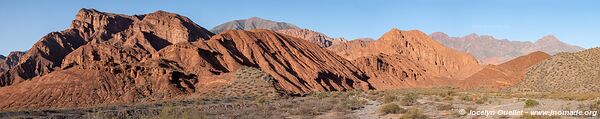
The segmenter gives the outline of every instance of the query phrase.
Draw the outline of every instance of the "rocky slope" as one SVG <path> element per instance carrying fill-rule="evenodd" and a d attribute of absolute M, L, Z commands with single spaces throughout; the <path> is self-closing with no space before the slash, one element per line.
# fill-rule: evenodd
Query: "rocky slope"
<path fill-rule="evenodd" d="M 366 45 L 374 41 L 373 39 L 369 38 L 366 38 L 362 39 L 356 39 L 349 41 L 340 43 L 326 48 L 327 49 L 334 52 L 343 57 L 347 57 L 351 54 L 350 49 L 354 49 L 364 47 L 366 47 Z"/>
<path fill-rule="evenodd" d="M 469 53 L 475 56 L 478 60 L 484 64 L 500 64 L 510 60 L 519 56 L 525 55 L 537 51 L 542 51 L 551 55 L 553 55 L 559 52 L 574 52 L 578 51 L 583 50 L 583 48 L 567 44 L 560 41 L 555 37 L 551 35 L 542 38 L 535 42 L 511 41 L 504 39 L 500 40 L 495 38 L 491 36 L 483 35 L 472 34 L 462 37 L 451 37 L 441 32 L 435 32 L 429 35 L 435 40 L 443 44 L 448 47 L 461 51 Z"/>
<path fill-rule="evenodd" d="M 321 33 L 306 29 L 286 29 L 284 30 L 277 30 L 276 32 L 287 35 L 299 38 L 304 39 L 308 41 L 316 44 L 324 48 L 324 47 L 328 47 L 334 45 L 340 44 L 348 41 L 342 38 L 332 38 L 322 33 Z"/>
<path fill-rule="evenodd" d="M 5 56 L 0 55 L 0 73 L 1 75 L 3 71 L 4 72 L 12 68 L 18 63 L 20 59 L 25 53 L 26 52 L 15 51 L 10 53 L 9 54 L 9 55 L 5 57 Z"/>
<path fill-rule="evenodd" d="M 0 55 L 0 74 L 7 70 L 8 70 L 8 66 L 4 63 L 6 59 L 6 56 Z"/>
<path fill-rule="evenodd" d="M 543 52 L 537 51 L 527 55 L 521 56 L 507 62 L 503 63 L 499 65 L 489 65 L 485 66 L 482 70 L 472 75 L 464 80 L 460 81 L 458 87 L 468 89 L 484 89 L 495 90 L 507 88 L 512 86 L 516 84 L 522 80 L 529 67 L 551 57 L 551 56 Z"/>
<path fill-rule="evenodd" d="M 210 39 L 213 34 L 207 30 L 197 25 L 187 18 L 176 14 L 160 11 L 144 15 L 131 16 L 101 12 L 91 9 L 82 9 L 77 14 L 70 28 L 60 32 L 54 32 L 47 35 L 34 44 L 30 50 L 22 56 L 18 64 L 7 72 L 0 75 L 1 85 L 6 87 L 0 88 L 0 97 L 6 101 L 0 102 L 0 108 L 54 107 L 79 107 L 104 103 L 137 102 L 159 100 L 193 92 L 195 89 L 194 85 L 197 81 L 197 76 L 181 69 L 178 65 L 170 61 L 159 58 L 158 51 L 172 44 Z"/>
<path fill-rule="evenodd" d="M 351 41 L 345 44 L 333 46 L 329 49 L 337 53 L 341 56 L 353 61 L 353 63 L 365 71 L 370 78 L 369 82 L 377 89 L 418 87 L 425 87 L 444 84 L 450 81 L 463 79 L 481 69 L 476 59 L 465 53 L 459 52 L 441 45 L 422 32 L 416 30 L 408 31 L 403 31 L 396 29 L 392 29 L 377 40 L 375 41 Z"/>
<path fill-rule="evenodd" d="M 42 76 L 59 69 L 76 65 L 68 61 L 86 57 L 74 56 L 70 59 L 65 57 L 82 46 L 92 47 L 96 44 L 101 44 L 110 45 L 111 51 L 123 51 L 121 52 L 104 52 L 108 54 L 113 53 L 105 59 L 117 63 L 129 63 L 142 61 L 156 55 L 160 49 L 172 44 L 178 43 L 195 41 L 210 38 L 213 34 L 207 30 L 197 25 L 187 18 L 176 14 L 160 11 L 151 14 L 131 16 L 101 12 L 91 9 L 82 9 L 78 13 L 70 28 L 60 32 L 52 32 L 45 36 L 32 46 L 32 47 L 20 60 L 16 66 L 0 76 L 1 81 L 0 86 L 5 86 L 10 85 L 39 76 Z M 85 52 L 88 57 L 92 57 L 98 55 L 95 50 Z M 114 59 L 114 57 L 121 58 L 127 58 L 124 60 Z M 79 59 L 79 64 L 86 59 Z M 62 62 L 64 58 L 67 62 Z"/>
<path fill-rule="evenodd" d="M 223 32 L 227 30 L 244 30 L 263 29 L 272 30 L 274 31 L 286 29 L 299 29 L 299 27 L 295 26 L 295 25 L 283 22 L 278 22 L 264 19 L 256 17 L 252 17 L 252 18 L 237 20 L 232 21 L 224 23 L 215 27 L 210 30 L 214 33 L 218 33 L 216 34 Z"/>
<path fill-rule="evenodd" d="M 132 16 L 100 12 L 92 9 L 81 9 L 70 28 L 60 32 L 53 32 L 39 40 L 20 60 L 15 67 L 0 75 L 1 84 L 0 91 L 0 98 L 6 101 L 0 102 L 0 108 L 80 107 L 114 103 L 132 103 L 154 101 L 207 92 L 219 86 L 225 86 L 230 82 L 235 82 L 231 73 L 247 66 L 258 68 L 273 77 L 277 82 L 277 86 L 282 88 L 286 93 L 302 93 L 316 91 L 349 90 L 354 89 L 369 89 L 374 88 L 367 82 L 369 78 L 349 61 L 305 40 L 267 30 L 254 30 L 250 31 L 230 30 L 216 35 L 197 25 L 187 18 L 176 14 L 160 11 L 148 14 Z"/>
<path fill-rule="evenodd" d="M 600 67 L 600 61 L 597 60 L 600 58 L 600 48 L 594 48 L 574 53 L 560 53 L 531 67 L 527 72 L 523 81 L 513 87 L 513 91 L 524 91 L 547 92 L 577 92 L 579 93 L 596 92 L 600 91 L 600 85 L 598 81 L 600 78 L 600 71 L 598 67 Z"/>

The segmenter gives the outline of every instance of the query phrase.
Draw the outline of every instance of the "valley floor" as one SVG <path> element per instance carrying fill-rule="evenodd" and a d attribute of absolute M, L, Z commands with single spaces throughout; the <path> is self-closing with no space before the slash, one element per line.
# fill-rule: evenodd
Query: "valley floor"
<path fill-rule="evenodd" d="M 437 88 L 433 89 L 412 89 L 377 91 L 357 91 L 316 93 L 304 96 L 291 96 L 272 99 L 257 97 L 246 98 L 226 97 L 217 97 L 158 102 L 150 104 L 130 105 L 117 105 L 87 108 L 65 109 L 25 110 L 15 110 L 0 112 L 0 118 L 124 118 L 157 118 L 161 119 L 184 118 L 253 118 L 279 118 L 308 119 L 312 118 L 323 119 L 346 119 L 350 118 L 371 119 L 377 118 L 382 119 L 427 119 L 431 118 L 440 119 L 467 118 L 518 118 L 527 119 L 550 118 L 599 118 L 597 111 L 600 111 L 600 94 L 577 94 L 555 93 L 519 93 L 497 92 L 467 91 L 460 91 L 452 89 Z M 535 115 L 535 111 L 582 111 L 584 115 L 574 116 L 545 116 Z M 469 112 L 479 112 L 480 115 L 466 114 Z"/>

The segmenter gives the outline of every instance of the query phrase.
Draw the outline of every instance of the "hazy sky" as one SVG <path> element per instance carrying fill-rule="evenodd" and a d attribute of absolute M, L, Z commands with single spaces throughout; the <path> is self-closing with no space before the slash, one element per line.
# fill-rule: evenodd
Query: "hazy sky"
<path fill-rule="evenodd" d="M 92 0 L 64 0 L 22 1 L 17 2 L 0 1 L 0 53 L 5 55 L 14 50 L 27 50 L 37 41 L 49 32 L 63 30 L 68 27 L 80 8 L 94 8 L 101 11 L 125 14 L 144 14 L 159 10 L 163 10 L 180 14 L 188 17 L 201 26 L 210 29 L 219 24 L 232 20 L 249 18 L 254 16 L 277 21 L 283 21 L 324 33 L 333 37 L 343 37 L 350 39 L 365 37 L 377 38 L 385 32 L 394 27 L 405 30 L 416 29 L 429 33 L 439 31 L 444 32 L 452 36 L 462 36 L 472 33 L 483 35 L 491 35 L 497 38 L 524 41 L 534 41 L 546 35 L 552 34 L 565 42 L 587 48 L 600 46 L 600 3 L 596 0 L 494 0 L 410 0 L 310 0 L 221 0 L 171 1 L 151 2 L 132 0 L 122 1 L 110 0 L 87 2 Z"/>

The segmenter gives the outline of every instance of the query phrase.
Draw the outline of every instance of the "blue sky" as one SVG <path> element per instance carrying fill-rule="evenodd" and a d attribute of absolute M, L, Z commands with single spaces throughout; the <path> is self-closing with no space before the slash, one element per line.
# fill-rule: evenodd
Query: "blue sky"
<path fill-rule="evenodd" d="M 0 1 L 0 54 L 6 54 L 14 50 L 27 50 L 43 36 L 52 31 L 60 31 L 68 28 L 76 13 L 81 8 L 94 8 L 101 11 L 125 14 L 144 14 L 159 10 L 163 10 L 180 14 L 188 17 L 198 24 L 208 29 L 230 20 L 243 19 L 255 16 L 276 21 L 283 21 L 324 33 L 333 37 L 343 37 L 350 39 L 365 37 L 377 38 L 385 32 L 393 28 L 397 28 L 405 30 L 416 29 L 429 33 L 437 31 L 445 32 L 451 36 L 462 36 L 472 33 L 483 35 L 491 35 L 497 38 L 524 41 L 534 41 L 546 35 L 554 35 L 564 42 L 588 48 L 600 46 L 600 2 L 596 0 L 483 0 L 479 1 L 471 0 L 399 0 L 395 1 L 389 0 L 222 0 L 174 1 L 158 0 L 158 2 L 151 2 L 134 0 L 122 1 L 113 0 L 97 1 L 77 1 L 58 0 L 54 1 Z"/>

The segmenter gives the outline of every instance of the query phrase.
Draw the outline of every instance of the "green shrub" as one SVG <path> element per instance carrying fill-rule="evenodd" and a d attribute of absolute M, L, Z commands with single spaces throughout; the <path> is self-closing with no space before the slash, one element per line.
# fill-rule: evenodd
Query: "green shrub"
<path fill-rule="evenodd" d="M 415 93 L 409 92 L 411 93 L 407 93 L 403 95 L 405 96 L 402 98 L 402 104 L 406 106 L 409 106 L 414 104 L 417 103 L 418 95 Z"/>
<path fill-rule="evenodd" d="M 417 109 L 410 109 L 410 110 L 401 116 L 400 119 L 427 119 L 427 116 L 423 114 L 423 112 L 421 110 Z"/>
<path fill-rule="evenodd" d="M 528 99 L 523 103 L 525 103 L 524 108 L 527 108 L 534 107 L 540 104 L 539 103 L 539 102 L 535 100 L 529 99 Z"/>
<path fill-rule="evenodd" d="M 397 97 L 392 95 L 385 95 L 382 100 L 384 104 L 385 103 L 389 103 L 393 102 L 397 100 Z"/>
<path fill-rule="evenodd" d="M 395 114 L 402 113 L 406 112 L 406 110 L 398 106 L 397 104 L 389 103 L 390 104 L 386 104 L 380 107 L 380 113 L 385 114 L 383 115 L 390 114 Z"/>

